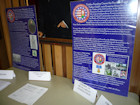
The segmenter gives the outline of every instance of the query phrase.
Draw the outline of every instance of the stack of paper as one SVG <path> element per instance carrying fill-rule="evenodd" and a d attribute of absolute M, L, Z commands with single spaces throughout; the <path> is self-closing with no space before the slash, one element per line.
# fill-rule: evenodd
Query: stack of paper
<path fill-rule="evenodd" d="M 24 103 L 28 105 L 33 105 L 45 92 L 49 89 L 47 88 L 41 87 L 30 84 L 27 83 L 27 84 L 22 87 L 13 93 L 8 96 L 8 97 L 21 103 Z"/>
<path fill-rule="evenodd" d="M 7 86 L 11 84 L 10 82 L 0 80 L 0 91 L 7 87 Z"/>

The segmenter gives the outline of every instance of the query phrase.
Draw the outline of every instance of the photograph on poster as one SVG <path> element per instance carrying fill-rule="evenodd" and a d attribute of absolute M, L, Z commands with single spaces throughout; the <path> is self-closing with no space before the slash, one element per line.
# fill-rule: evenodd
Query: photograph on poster
<path fill-rule="evenodd" d="M 106 54 L 93 52 L 93 60 L 92 69 L 92 73 L 95 73 L 104 75 L 105 68 Z"/>
<path fill-rule="evenodd" d="M 122 79 L 126 79 L 127 77 L 127 73 L 128 67 L 127 69 L 127 64 L 123 64 L 112 62 L 107 62 L 106 60 L 105 65 L 105 73 L 103 74 L 110 76 L 117 77 Z M 123 65 L 121 67 L 118 65 Z"/>
<path fill-rule="evenodd" d="M 22 55 L 18 54 L 13 53 L 12 55 L 13 59 L 14 62 L 19 63 L 21 62 L 21 56 Z"/>
<path fill-rule="evenodd" d="M 37 41 L 37 36 L 35 35 L 29 35 L 30 39 L 30 45 L 31 49 L 35 49 L 38 50 Z"/>
<path fill-rule="evenodd" d="M 118 78 L 125 79 L 127 78 L 127 73 L 128 67 L 127 69 L 127 64 L 117 63 L 115 63 L 121 61 L 122 59 L 124 60 L 128 60 L 126 59 L 128 58 L 124 59 L 120 56 L 118 54 L 117 56 L 115 55 L 113 56 L 109 55 L 111 56 L 107 55 L 107 58 L 111 59 L 111 57 L 116 57 L 114 56 L 118 57 L 117 58 L 116 62 L 111 62 L 107 61 L 106 60 L 106 54 L 102 53 L 99 53 L 93 52 L 93 58 L 92 63 L 93 61 L 92 66 L 92 73 L 94 73 L 104 75 L 110 76 Z M 127 61 L 126 63 L 128 63 Z"/>
<path fill-rule="evenodd" d="M 33 19 L 29 19 L 28 22 L 28 28 L 30 33 L 33 34 L 36 32 L 36 27 L 35 23 Z"/>

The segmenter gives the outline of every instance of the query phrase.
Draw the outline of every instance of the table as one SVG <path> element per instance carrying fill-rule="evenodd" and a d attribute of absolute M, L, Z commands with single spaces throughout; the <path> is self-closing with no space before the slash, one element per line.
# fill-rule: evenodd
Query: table
<path fill-rule="evenodd" d="M 46 81 L 47 82 L 41 81 L 34 81 L 28 80 L 28 71 L 26 71 L 15 68 L 12 67 L 11 70 L 15 70 L 14 71 L 17 77 L 12 80 L 6 80 L 4 81 L 9 81 L 12 83 L 8 87 L 1 91 L 0 92 L 0 105 L 24 105 L 24 104 L 17 102 L 9 98 L 8 99 L 8 95 L 12 93 L 18 89 L 23 86 L 27 83 L 28 83 L 39 86 L 48 88 L 48 91 L 38 100 L 33 104 L 36 105 L 93 105 L 93 104 L 81 96 L 77 93 L 73 91 L 73 87 L 72 80 L 66 78 L 53 75 L 52 74 L 52 79 L 50 82 Z M 98 93 L 99 97 L 102 93 L 113 105 L 139 105 L 139 99 L 137 95 L 133 93 L 129 92 L 128 97 L 125 97 L 109 93 L 101 91 L 98 91 Z"/>

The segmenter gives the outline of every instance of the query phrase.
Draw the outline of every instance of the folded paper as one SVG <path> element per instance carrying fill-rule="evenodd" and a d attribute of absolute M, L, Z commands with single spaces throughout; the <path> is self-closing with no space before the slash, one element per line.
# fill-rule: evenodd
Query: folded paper
<path fill-rule="evenodd" d="M 94 103 L 96 98 L 97 90 L 96 90 L 92 88 L 87 85 L 86 85 L 83 83 L 75 79 L 74 83 L 74 87 L 73 90 L 88 100 L 92 103 Z"/>
<path fill-rule="evenodd" d="M 29 80 L 33 80 L 46 81 L 50 81 L 51 79 L 51 73 L 50 72 L 42 71 L 29 71 Z"/>
<path fill-rule="evenodd" d="M 96 104 L 97 105 L 112 105 L 112 103 L 108 100 L 107 100 L 102 94 Z"/>
<path fill-rule="evenodd" d="M 0 70 L 0 79 L 13 79 L 15 76 L 16 78 L 16 76 L 13 70 Z"/>

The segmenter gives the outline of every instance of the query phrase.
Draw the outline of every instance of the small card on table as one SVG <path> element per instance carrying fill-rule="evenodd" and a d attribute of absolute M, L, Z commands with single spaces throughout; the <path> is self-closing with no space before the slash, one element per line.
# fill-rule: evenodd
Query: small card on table
<path fill-rule="evenodd" d="M 96 104 L 97 105 L 112 105 L 112 103 L 108 100 L 102 95 L 101 95 Z"/>
<path fill-rule="evenodd" d="M 74 84 L 73 92 L 74 90 L 76 92 L 88 100 L 92 103 L 94 103 L 96 98 L 97 90 L 96 90 L 81 82 L 75 79 Z"/>
<path fill-rule="evenodd" d="M 51 79 L 51 73 L 50 72 L 42 71 L 29 71 L 29 80 L 33 80 L 46 81 L 50 81 Z"/>
<path fill-rule="evenodd" d="M 12 79 L 16 76 L 13 70 L 0 70 L 0 79 Z"/>

